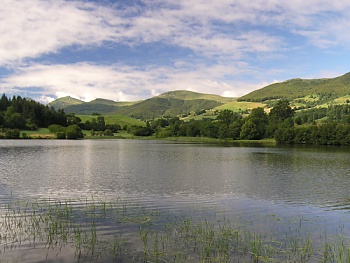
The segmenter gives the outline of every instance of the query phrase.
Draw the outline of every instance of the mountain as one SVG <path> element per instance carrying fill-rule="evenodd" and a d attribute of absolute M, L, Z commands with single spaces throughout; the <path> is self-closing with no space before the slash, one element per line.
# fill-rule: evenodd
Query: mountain
<path fill-rule="evenodd" d="M 223 97 L 218 95 L 212 94 L 206 94 L 189 91 L 183 90 L 177 90 L 175 91 L 170 91 L 157 96 L 159 98 L 163 98 L 168 99 L 173 98 L 185 100 L 194 100 L 198 99 L 211 100 L 216 101 L 220 103 L 228 103 L 233 101 L 235 99 L 231 98 Z"/>
<path fill-rule="evenodd" d="M 312 106 L 320 106 L 336 102 L 342 101 L 342 98 L 347 98 L 350 94 L 350 73 L 334 78 L 312 79 L 293 79 L 282 82 L 269 85 L 239 98 L 239 101 L 249 101 L 269 103 L 270 102 L 277 99 L 286 99 L 296 104 Z"/>
<path fill-rule="evenodd" d="M 178 91 L 173 91 L 167 92 L 158 96 L 150 98 L 130 106 L 123 107 L 116 110 L 115 113 L 117 114 L 130 116 L 139 119 L 148 119 L 162 117 L 172 117 L 193 112 L 204 110 L 208 110 L 224 104 L 229 102 L 233 100 L 233 98 L 227 98 L 216 95 L 198 93 L 189 91 L 182 90 Z"/>
<path fill-rule="evenodd" d="M 90 115 L 94 113 L 104 114 L 115 111 L 117 108 L 132 105 L 138 102 L 117 102 L 110 100 L 100 98 L 93 100 L 89 102 L 86 102 L 69 97 L 64 97 L 56 100 L 50 103 L 49 102 L 49 106 L 53 106 L 55 109 L 62 108 L 64 109 L 66 113 L 72 113 L 84 115 Z"/>
<path fill-rule="evenodd" d="M 48 106 L 53 107 L 56 109 L 63 108 L 61 109 L 65 109 L 67 107 L 74 105 L 78 105 L 84 103 L 83 101 L 73 98 L 69 96 L 65 97 L 63 97 L 55 100 L 49 103 Z"/>
<path fill-rule="evenodd" d="M 283 82 L 275 83 L 254 91 L 237 99 L 231 98 L 227 98 L 212 94 L 205 94 L 183 90 L 171 91 L 162 94 L 142 101 L 132 102 L 119 102 L 103 99 L 97 99 L 90 102 L 85 102 L 68 97 L 57 99 L 48 105 L 57 108 L 62 108 L 68 113 L 73 112 L 77 114 L 90 115 L 93 113 L 106 114 L 114 114 L 127 116 L 142 120 L 161 117 L 172 117 L 210 109 L 216 110 L 229 109 L 236 111 L 246 111 L 252 108 L 259 107 L 265 107 L 269 108 L 273 107 L 277 100 L 284 99 L 290 101 L 292 107 L 299 109 L 308 109 L 316 107 L 328 107 L 329 105 L 344 104 L 350 103 L 350 72 L 341 76 L 333 78 L 313 79 L 301 79 L 299 78 L 287 80 Z"/>
<path fill-rule="evenodd" d="M 227 98 L 212 94 L 205 94 L 182 90 L 177 91 L 171 91 L 152 98 L 141 101 L 131 102 L 117 102 L 105 99 L 97 99 L 89 102 L 85 102 L 73 99 L 69 97 L 60 98 L 50 103 L 49 106 L 53 106 L 55 108 L 63 108 L 67 114 L 72 112 L 81 115 L 91 115 L 92 113 L 107 114 L 113 114 L 129 116 L 138 119 L 147 119 L 165 116 L 174 117 L 179 115 L 197 111 L 211 109 L 224 104 L 232 102 L 234 98 Z"/>

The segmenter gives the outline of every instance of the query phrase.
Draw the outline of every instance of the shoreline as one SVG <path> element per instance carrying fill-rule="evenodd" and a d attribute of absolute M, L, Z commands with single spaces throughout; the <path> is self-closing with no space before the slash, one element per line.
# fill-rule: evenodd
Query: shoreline
<path fill-rule="evenodd" d="M 86 131 L 84 132 L 85 136 L 80 140 L 110 140 L 108 139 L 116 140 L 120 139 L 147 140 L 154 140 L 174 142 L 183 143 L 195 143 L 212 144 L 235 145 L 257 145 L 276 146 L 276 139 L 246 140 L 220 139 L 211 138 L 207 137 L 171 137 L 161 138 L 154 136 L 135 136 L 124 131 L 119 132 L 112 136 L 95 136 L 87 135 Z M 19 138 L 22 140 L 27 139 L 31 139 L 60 140 L 55 138 L 53 134 L 49 133 L 45 128 L 40 131 L 21 131 L 21 134 L 24 133 L 28 136 L 25 138 Z"/>

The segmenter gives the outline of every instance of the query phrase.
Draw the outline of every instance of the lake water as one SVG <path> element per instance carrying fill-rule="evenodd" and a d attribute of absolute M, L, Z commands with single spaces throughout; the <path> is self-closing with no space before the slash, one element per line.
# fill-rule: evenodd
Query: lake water
<path fill-rule="evenodd" d="M 294 227 L 317 238 L 320 234 L 350 236 L 350 149 L 338 147 L 283 147 L 223 146 L 200 144 L 177 143 L 161 141 L 129 140 L 80 140 L 76 141 L 42 140 L 1 140 L 0 145 L 0 199 L 3 205 L 14 199 L 28 200 L 45 199 L 79 200 L 86 198 L 113 200 L 122 199 L 170 216 L 189 216 L 193 218 L 211 218 L 224 217 L 238 225 L 246 227 L 249 231 L 278 234 L 282 229 Z M 25 255 L 30 254 L 28 248 L 26 254 L 11 251 L 10 258 L 20 257 L 22 262 L 45 262 Z M 50 260 L 59 262 L 63 259 L 56 255 Z M 2 254 L 4 258 L 9 252 Z"/>

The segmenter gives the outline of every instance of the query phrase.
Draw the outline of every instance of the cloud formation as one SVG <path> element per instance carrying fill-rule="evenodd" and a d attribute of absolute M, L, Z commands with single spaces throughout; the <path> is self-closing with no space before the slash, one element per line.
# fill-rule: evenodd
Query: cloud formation
<path fill-rule="evenodd" d="M 15 74 L 2 79 L 0 91 L 4 92 L 11 87 L 17 87 L 15 90 L 19 92 L 29 91 L 35 88 L 35 97 L 44 102 L 52 98 L 66 96 L 72 96 L 87 101 L 97 98 L 108 98 L 117 101 L 132 101 L 157 95 L 172 90 L 188 90 L 207 93 L 213 93 L 214 89 L 216 94 L 239 96 L 244 94 L 248 90 L 250 91 L 257 87 L 252 83 L 250 88 L 246 83 L 244 88 L 235 86 L 230 83 L 213 81 L 212 79 L 218 79 L 223 78 L 223 75 L 230 74 L 233 69 L 221 66 L 195 68 L 191 69 L 186 66 L 184 70 L 182 67 L 174 68 L 161 67 L 133 68 L 129 66 L 121 65 L 101 66 L 88 63 L 78 63 L 67 65 L 49 65 L 35 64 L 27 66 L 18 67 Z M 40 94 L 48 94 L 44 97 Z"/>
<path fill-rule="evenodd" d="M 298 64 L 302 59 L 298 57 L 309 52 L 308 48 L 326 52 L 332 48 L 345 49 L 349 46 L 350 36 L 347 32 L 350 24 L 350 3 L 338 0 L 332 1 L 321 0 L 295 1 L 256 0 L 252 2 L 242 0 L 194 1 L 179 0 L 105 1 L 43 0 L 4 0 L 0 8 L 0 68 L 6 69 L 6 74 L 0 75 L 0 91 L 8 93 L 10 89 L 14 92 L 30 91 L 43 99 L 68 94 L 87 100 L 98 97 L 103 97 L 118 100 L 132 100 L 146 98 L 160 92 L 176 89 L 188 89 L 201 92 L 239 96 L 274 81 L 278 77 L 283 77 L 286 72 L 295 69 L 303 72 Z M 99 61 L 98 56 L 70 58 L 70 63 L 55 62 L 55 56 L 65 56 L 65 51 L 69 49 L 72 54 L 77 50 L 82 54 L 86 50 L 112 49 L 121 44 L 127 50 L 139 52 L 142 65 L 137 66 L 129 64 L 127 60 L 119 61 Z M 156 46 L 161 44 L 171 50 L 167 55 L 166 63 L 156 64 L 143 59 L 143 53 L 147 53 L 146 45 Z M 322 68 L 319 72 L 331 71 L 329 68 Z M 52 58 L 51 62 L 45 61 L 48 57 Z M 316 73 L 304 73 L 311 76 Z"/>

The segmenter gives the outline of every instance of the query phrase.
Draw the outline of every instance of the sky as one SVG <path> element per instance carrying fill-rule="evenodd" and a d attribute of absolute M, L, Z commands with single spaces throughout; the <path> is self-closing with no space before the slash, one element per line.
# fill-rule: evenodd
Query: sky
<path fill-rule="evenodd" d="M 0 9 L 0 92 L 10 96 L 17 95 L 34 99 L 45 104 L 60 97 L 69 96 L 86 101 L 102 98 L 118 101 L 133 101 L 146 99 L 173 90 L 185 90 L 231 97 L 238 97 L 270 84 L 294 78 L 328 78 L 342 75 L 350 71 L 350 1 L 338 0 L 292 0 L 288 1 L 268 0 L 115 0 L 3 0 Z"/>

